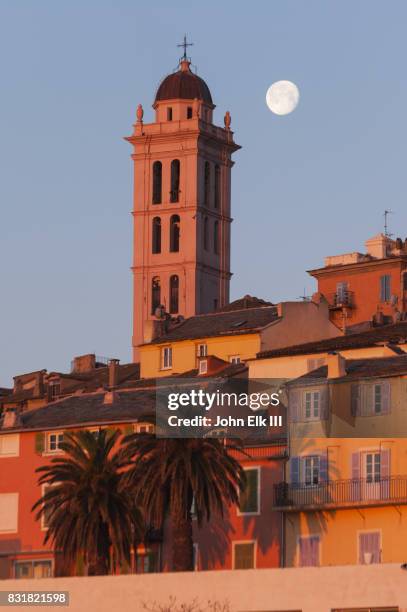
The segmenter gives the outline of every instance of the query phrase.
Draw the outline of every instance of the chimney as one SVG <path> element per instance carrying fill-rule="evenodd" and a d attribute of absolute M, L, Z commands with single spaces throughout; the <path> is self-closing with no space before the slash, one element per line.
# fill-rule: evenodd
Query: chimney
<path fill-rule="evenodd" d="M 109 388 L 112 389 L 116 388 L 118 385 L 119 366 L 120 360 L 118 359 L 111 359 L 110 358 L 108 367 L 109 371 Z"/>
<path fill-rule="evenodd" d="M 7 429 L 17 427 L 20 423 L 20 416 L 16 408 L 9 408 L 4 414 L 3 418 L 2 429 Z"/>
<path fill-rule="evenodd" d="M 40 397 L 44 395 L 44 371 L 42 370 L 38 372 L 37 372 L 35 376 L 34 391 L 34 397 Z"/>
<path fill-rule="evenodd" d="M 96 367 L 96 359 L 95 354 L 85 354 L 87 355 L 78 356 L 74 357 L 73 362 L 72 372 L 77 373 L 88 372 Z"/>
<path fill-rule="evenodd" d="M 346 371 L 345 366 L 346 360 L 340 353 L 332 352 L 327 354 L 328 379 L 338 378 L 346 375 Z"/>

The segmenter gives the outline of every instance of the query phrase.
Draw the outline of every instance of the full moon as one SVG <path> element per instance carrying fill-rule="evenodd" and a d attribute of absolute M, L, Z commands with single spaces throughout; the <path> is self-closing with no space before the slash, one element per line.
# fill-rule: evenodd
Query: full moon
<path fill-rule="evenodd" d="M 266 102 L 268 107 L 274 114 L 281 115 L 286 115 L 294 111 L 298 104 L 299 100 L 299 91 L 297 86 L 293 82 L 282 80 L 283 81 L 278 81 L 272 84 L 267 91 L 266 96 Z"/>

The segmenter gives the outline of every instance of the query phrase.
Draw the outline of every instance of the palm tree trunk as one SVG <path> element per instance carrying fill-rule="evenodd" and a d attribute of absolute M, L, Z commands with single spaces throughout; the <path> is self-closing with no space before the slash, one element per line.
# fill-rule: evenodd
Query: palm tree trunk
<path fill-rule="evenodd" d="M 193 571 L 193 548 L 192 525 L 192 519 L 190 513 L 186 516 L 172 513 L 171 518 L 171 523 L 173 539 L 173 571 Z"/>

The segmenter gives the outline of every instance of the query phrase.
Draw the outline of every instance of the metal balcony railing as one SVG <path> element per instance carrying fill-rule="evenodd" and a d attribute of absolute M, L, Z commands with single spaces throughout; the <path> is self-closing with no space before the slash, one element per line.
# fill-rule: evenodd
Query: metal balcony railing
<path fill-rule="evenodd" d="M 353 308 L 355 304 L 354 299 L 354 293 L 351 291 L 345 290 L 347 291 L 342 291 L 331 294 L 327 296 L 328 301 L 330 308 Z"/>
<path fill-rule="evenodd" d="M 374 481 L 366 479 L 333 480 L 313 485 L 282 483 L 274 485 L 274 503 L 275 509 L 290 511 L 310 510 L 326 508 L 339 508 L 357 506 L 374 506 L 392 504 L 407 504 L 407 476 L 393 476 Z"/>

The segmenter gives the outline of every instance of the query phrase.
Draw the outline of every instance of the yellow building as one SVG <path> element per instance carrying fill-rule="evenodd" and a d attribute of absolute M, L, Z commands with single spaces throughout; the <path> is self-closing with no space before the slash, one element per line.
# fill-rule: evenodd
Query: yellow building
<path fill-rule="evenodd" d="M 407 354 L 391 357 L 345 360 L 339 353 L 326 356 L 326 364 L 289 383 L 289 460 L 286 466 L 285 481 L 275 486 L 274 509 L 282 510 L 284 519 L 284 566 L 334 565 L 382 563 L 405 563 L 407 552 Z"/>
<path fill-rule="evenodd" d="M 197 368 L 199 357 L 212 356 L 234 363 L 244 362 L 255 357 L 257 353 L 271 349 L 277 349 L 296 343 L 335 337 L 341 332 L 330 322 L 327 302 L 286 302 L 274 305 L 250 296 L 245 297 L 230 304 L 220 311 L 192 317 L 178 321 L 156 320 L 148 327 L 149 333 L 145 343 L 140 346 L 140 374 L 142 378 L 158 377 L 188 372 Z"/>

